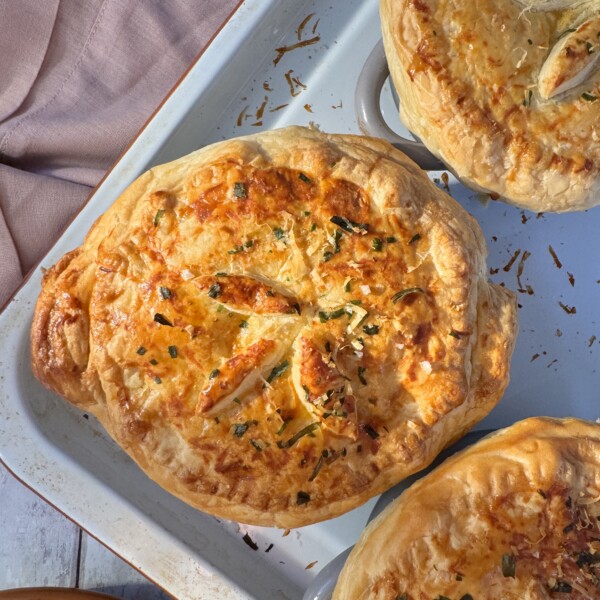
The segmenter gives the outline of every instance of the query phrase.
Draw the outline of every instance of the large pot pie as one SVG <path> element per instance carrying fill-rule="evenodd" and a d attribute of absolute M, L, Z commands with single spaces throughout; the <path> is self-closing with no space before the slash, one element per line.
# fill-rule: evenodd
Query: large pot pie
<path fill-rule="evenodd" d="M 31 334 L 33 371 L 46 386 L 95 416 L 150 477 L 172 493 L 205 512 L 248 523 L 294 527 L 333 517 L 353 508 L 431 462 L 436 454 L 490 411 L 506 387 L 516 327 L 514 295 L 486 281 L 485 246 L 478 224 L 452 199 L 437 188 L 416 165 L 384 141 L 345 135 L 327 135 L 297 126 L 219 143 L 149 171 L 132 184 L 91 230 L 82 246 L 66 255 L 45 275 Z"/>
<path fill-rule="evenodd" d="M 475 189 L 492 192 L 515 204 L 536 211 L 565 211 L 586 209 L 600 202 L 600 0 L 570 1 L 554 0 L 381 0 L 381 16 L 384 45 L 392 78 L 399 95 L 401 119 L 465 184 Z"/>
<path fill-rule="evenodd" d="M 531 418 L 490 436 L 451 458 L 407 490 L 367 527 L 346 562 L 333 596 L 334 600 L 420 600 L 424 599 L 483 600 L 537 600 L 559 598 L 576 600 L 600 598 L 600 425 L 575 419 Z"/>

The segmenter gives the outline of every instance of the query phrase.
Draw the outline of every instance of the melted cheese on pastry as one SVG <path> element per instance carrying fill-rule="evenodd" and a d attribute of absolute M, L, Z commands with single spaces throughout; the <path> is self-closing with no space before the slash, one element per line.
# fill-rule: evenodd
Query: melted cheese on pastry
<path fill-rule="evenodd" d="M 286 527 L 301 525 L 342 514 L 430 462 L 443 447 L 466 431 L 495 405 L 506 385 L 516 326 L 514 297 L 507 290 L 487 283 L 484 242 L 477 224 L 453 200 L 438 190 L 412 162 L 384 142 L 351 136 L 329 136 L 302 128 L 291 128 L 216 144 L 169 164 L 156 167 L 136 181 L 92 229 L 82 247 L 69 254 L 46 274 L 32 329 L 33 371 L 47 386 L 98 417 L 109 432 L 155 481 L 201 510 L 240 521 Z"/>
<path fill-rule="evenodd" d="M 600 597 L 600 425 L 572 419 L 533 418 L 523 421 L 488 437 L 447 461 L 408 489 L 368 526 L 347 561 L 334 594 L 334 600 L 418 600 L 442 598 L 488 600 L 545 600 L 559 598 L 586 600 Z"/>
<path fill-rule="evenodd" d="M 564 211 L 585 209 L 600 203 L 600 42 L 600 1 L 564 2 L 524 0 L 468 0 L 461 2 L 446 0 L 381 0 L 383 38 L 391 74 L 400 97 L 400 116 L 407 126 L 468 185 L 476 189 L 496 193 L 510 202 L 535 211 Z"/>

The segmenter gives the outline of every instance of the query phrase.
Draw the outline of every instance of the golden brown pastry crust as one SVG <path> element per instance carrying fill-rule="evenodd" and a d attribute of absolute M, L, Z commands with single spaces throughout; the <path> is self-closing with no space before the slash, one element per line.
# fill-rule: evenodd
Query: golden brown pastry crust
<path fill-rule="evenodd" d="M 417 600 L 445 597 L 455 599 L 470 597 L 480 600 L 537 600 L 555 598 L 578 600 L 600 597 L 600 425 L 575 419 L 531 418 L 491 435 L 448 460 L 408 489 L 368 526 L 349 557 L 337 585 L 333 600 L 396 599 Z"/>
<path fill-rule="evenodd" d="M 399 94 L 402 121 L 471 188 L 498 193 L 510 202 L 535 211 L 562 211 L 579 210 L 600 204 L 600 70 L 595 56 L 600 50 L 598 14 L 600 7 L 598 0 L 575 3 L 572 9 L 546 10 L 553 3 L 535 2 L 536 11 L 528 10 L 514 0 L 381 0 L 381 17 L 384 44 L 392 77 Z M 573 38 L 550 65 L 547 61 L 554 46 L 565 41 L 565 35 Z M 561 94 L 543 99 L 566 80 L 580 83 Z M 577 32 L 571 31 L 587 19 L 588 25 Z M 543 66 L 545 83 L 539 81 Z"/>
<path fill-rule="evenodd" d="M 155 167 L 132 184 L 91 230 L 82 247 L 70 253 L 46 273 L 32 328 L 32 365 L 36 376 L 47 386 L 98 418 L 107 430 L 153 479 L 176 495 L 204 511 L 243 522 L 291 527 L 330 518 L 353 508 L 432 461 L 436 454 L 490 411 L 506 387 L 516 327 L 514 295 L 486 281 L 485 246 L 477 223 L 453 200 L 442 192 L 406 157 L 382 141 L 354 136 L 328 135 L 302 128 L 289 128 L 215 144 L 169 164 Z"/>

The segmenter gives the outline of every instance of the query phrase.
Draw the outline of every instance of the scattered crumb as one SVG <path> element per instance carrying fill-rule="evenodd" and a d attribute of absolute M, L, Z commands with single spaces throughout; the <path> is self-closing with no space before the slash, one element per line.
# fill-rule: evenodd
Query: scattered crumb
<path fill-rule="evenodd" d="M 246 106 L 245 106 L 239 114 L 238 118 L 237 119 L 237 126 L 240 127 L 242 126 L 243 121 L 245 117 L 245 113 L 249 107 L 248 105 Z"/>
<path fill-rule="evenodd" d="M 559 301 L 559 304 L 564 311 L 568 314 L 576 314 L 576 306 L 570 307 Z"/>
<path fill-rule="evenodd" d="M 572 287 L 574 287 L 575 283 L 575 279 L 573 274 L 568 272 L 567 273 L 570 285 L 571 284 Z"/>
<path fill-rule="evenodd" d="M 315 566 L 318 562 L 319 561 L 314 561 L 310 563 L 305 567 L 305 570 L 308 570 Z"/>
<path fill-rule="evenodd" d="M 338 105 L 332 105 L 331 107 L 334 109 L 339 109 L 343 108 L 343 104 L 341 98 L 340 101 Z"/>
<path fill-rule="evenodd" d="M 558 359 L 555 359 L 551 361 L 547 366 L 547 368 L 549 368 L 554 364 L 558 362 Z"/>
<path fill-rule="evenodd" d="M 308 103 L 304 105 L 304 108 L 307 112 L 312 113 L 313 113 L 312 106 Z"/>
<path fill-rule="evenodd" d="M 508 263 L 503 267 L 504 272 L 509 272 L 514 264 L 521 253 L 521 249 L 515 251 Z"/>
<path fill-rule="evenodd" d="M 563 266 L 561 262 L 557 256 L 554 250 L 551 245 L 549 245 L 548 249 L 556 265 L 559 270 Z"/>
<path fill-rule="evenodd" d="M 497 236 L 492 236 L 492 238 L 491 238 L 493 242 L 497 242 L 498 239 Z"/>
<path fill-rule="evenodd" d="M 271 113 L 276 112 L 288 106 L 290 104 L 286 103 L 278 106 L 270 110 Z"/>
<path fill-rule="evenodd" d="M 490 275 L 494 275 L 498 273 L 499 272 L 499 268 L 490 268 L 489 273 L 490 271 Z"/>
<path fill-rule="evenodd" d="M 541 354 L 537 353 L 533 355 L 530 361 L 531 362 L 532 362 L 539 358 Z"/>
<path fill-rule="evenodd" d="M 526 250 L 522 254 L 519 264 L 517 268 L 517 283 L 519 288 L 523 288 L 521 281 L 521 277 L 523 273 L 525 262 L 532 254 Z"/>
<path fill-rule="evenodd" d="M 555 333 L 556 338 L 557 337 L 561 337 L 563 334 L 561 330 L 559 329 L 557 329 Z"/>
<path fill-rule="evenodd" d="M 451 191 L 449 185 L 449 177 L 447 172 L 443 172 L 441 175 L 441 179 L 445 190 L 447 193 L 451 195 Z"/>
<path fill-rule="evenodd" d="M 272 543 L 265 549 L 265 553 L 269 553 L 270 551 L 274 546 L 274 544 Z"/>
<path fill-rule="evenodd" d="M 265 96 L 263 101 L 257 110 L 255 114 L 255 117 L 259 122 L 262 118 L 268 101 L 268 96 Z"/>
<path fill-rule="evenodd" d="M 285 54 L 296 49 L 308 46 L 316 43 L 320 41 L 320 36 L 315 36 L 315 37 L 302 41 L 292 45 L 278 48 L 275 49 L 277 55 L 273 62 L 275 66 L 278 64 Z"/>
<path fill-rule="evenodd" d="M 301 23 L 296 31 L 297 33 L 297 38 L 299 41 L 302 39 L 302 35 L 304 28 L 312 18 L 315 14 L 316 13 L 310 13 Z"/>
<path fill-rule="evenodd" d="M 263 82 L 263 89 L 265 89 L 265 91 L 273 91 L 273 88 L 271 88 L 268 82 Z"/>
<path fill-rule="evenodd" d="M 320 19 L 317 19 L 317 20 L 313 26 L 312 30 L 311 31 L 313 35 L 314 35 L 318 26 L 320 22 Z"/>
<path fill-rule="evenodd" d="M 588 347 L 591 347 L 597 339 L 595 335 L 592 335 L 588 341 Z"/>
<path fill-rule="evenodd" d="M 254 551 L 258 550 L 258 546 L 252 539 L 247 532 L 242 538 L 245 543 Z"/>
<path fill-rule="evenodd" d="M 291 530 L 289 529 L 287 529 L 283 532 L 282 537 L 287 537 L 291 532 Z"/>
<path fill-rule="evenodd" d="M 521 211 L 521 220 L 522 224 L 526 224 L 529 219 L 530 218 L 526 216 L 524 211 Z"/>

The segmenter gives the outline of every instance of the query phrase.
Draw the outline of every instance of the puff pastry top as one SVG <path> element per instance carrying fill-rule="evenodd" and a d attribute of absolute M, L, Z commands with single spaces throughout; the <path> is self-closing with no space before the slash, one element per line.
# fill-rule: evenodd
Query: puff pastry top
<path fill-rule="evenodd" d="M 91 230 L 82 247 L 65 256 L 45 277 L 32 329 L 32 365 L 41 382 L 99 418 L 109 432 L 155 481 L 193 505 L 211 513 L 244 522 L 292 527 L 335 516 L 360 504 L 431 461 L 440 450 L 485 415 L 498 400 L 506 384 L 515 331 L 515 304 L 512 294 L 485 281 L 485 245 L 476 222 L 403 155 L 382 141 L 351 136 L 328 135 L 302 128 L 290 128 L 219 143 L 149 171 L 132 184 Z"/>
<path fill-rule="evenodd" d="M 448 460 L 407 490 L 368 526 L 347 561 L 334 594 L 334 600 L 383 599 L 423 600 L 439 598 L 489 600 L 537 600 L 559 598 L 582 600 L 600 597 L 600 425 L 573 419 L 532 418 L 490 436 Z"/>
<path fill-rule="evenodd" d="M 381 0 L 383 38 L 391 73 L 400 98 L 401 117 L 407 126 L 468 185 L 476 189 L 493 192 L 518 205 L 537 211 L 559 211 L 581 210 L 600 203 L 600 0 L 571 1 L 551 0 Z"/>

